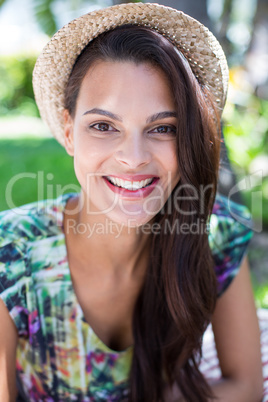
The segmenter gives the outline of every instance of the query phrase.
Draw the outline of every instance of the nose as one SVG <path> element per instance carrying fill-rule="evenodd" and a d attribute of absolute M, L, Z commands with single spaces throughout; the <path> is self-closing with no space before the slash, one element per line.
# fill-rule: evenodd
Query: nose
<path fill-rule="evenodd" d="M 134 169 L 147 165 L 151 160 L 152 156 L 145 139 L 140 134 L 127 135 L 123 140 L 115 153 L 115 157 L 118 162 L 123 165 L 129 168 Z"/>

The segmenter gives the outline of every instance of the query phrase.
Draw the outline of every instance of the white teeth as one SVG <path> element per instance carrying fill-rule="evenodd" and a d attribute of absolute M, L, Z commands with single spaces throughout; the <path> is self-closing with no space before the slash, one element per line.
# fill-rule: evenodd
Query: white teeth
<path fill-rule="evenodd" d="M 120 179 L 118 179 L 117 182 L 119 182 L 119 186 L 122 187 L 124 187 L 124 183 L 125 185 L 124 180 Z"/>
<path fill-rule="evenodd" d="M 151 178 L 139 181 L 129 181 L 114 177 L 107 176 L 108 179 L 115 185 L 119 187 L 121 187 L 131 191 L 134 191 L 144 187 L 151 183 L 153 180 L 153 178 Z"/>
<path fill-rule="evenodd" d="M 120 179 L 116 178 L 114 178 L 115 182 L 116 185 L 120 186 L 121 182 L 120 184 Z"/>

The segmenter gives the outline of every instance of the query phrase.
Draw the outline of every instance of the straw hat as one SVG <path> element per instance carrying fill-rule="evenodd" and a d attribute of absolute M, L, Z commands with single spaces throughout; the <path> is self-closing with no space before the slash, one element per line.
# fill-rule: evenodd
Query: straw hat
<path fill-rule="evenodd" d="M 127 3 L 113 6 L 88 13 L 72 21 L 57 32 L 43 50 L 36 63 L 33 74 L 33 84 L 36 101 L 42 118 L 48 125 L 52 133 L 60 143 L 64 144 L 63 130 L 64 90 L 77 57 L 88 43 L 101 33 L 125 24 L 135 24 L 149 27 L 169 38 L 187 59 L 193 72 L 200 84 L 207 86 L 214 99 L 220 115 L 225 103 L 228 83 L 228 68 L 225 56 L 219 43 L 210 31 L 198 21 L 178 10 L 156 4 L 144 3 Z"/>

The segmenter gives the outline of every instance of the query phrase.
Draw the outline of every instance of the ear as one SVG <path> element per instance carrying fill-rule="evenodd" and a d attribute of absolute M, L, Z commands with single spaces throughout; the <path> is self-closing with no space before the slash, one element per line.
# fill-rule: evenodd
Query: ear
<path fill-rule="evenodd" d="M 73 120 L 69 113 L 69 112 L 66 108 L 63 113 L 64 121 L 64 142 L 66 151 L 69 155 L 73 156 L 74 154 L 74 149 L 73 130 Z"/>

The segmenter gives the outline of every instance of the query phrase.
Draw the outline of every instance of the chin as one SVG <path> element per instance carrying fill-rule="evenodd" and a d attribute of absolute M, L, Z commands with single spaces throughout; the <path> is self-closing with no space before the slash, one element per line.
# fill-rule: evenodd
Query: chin
<path fill-rule="evenodd" d="M 131 213 L 124 213 L 120 212 L 119 214 L 108 214 L 107 218 L 112 221 L 115 225 L 131 229 L 134 228 L 142 228 L 144 225 L 152 223 L 156 214 L 157 213 L 158 213 L 160 209 L 155 213 L 147 213 L 144 211 L 133 211 L 132 209 Z"/>

